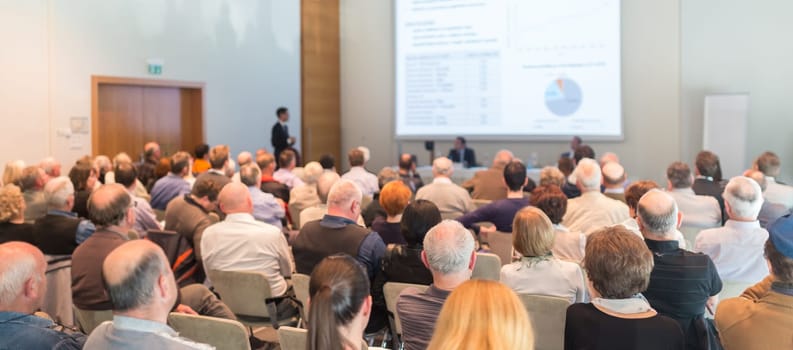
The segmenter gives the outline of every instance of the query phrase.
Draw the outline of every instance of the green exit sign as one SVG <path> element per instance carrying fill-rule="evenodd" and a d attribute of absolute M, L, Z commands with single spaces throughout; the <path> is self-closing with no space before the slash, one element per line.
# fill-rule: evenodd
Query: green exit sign
<path fill-rule="evenodd" d="M 152 75 L 161 75 L 162 73 L 163 66 L 164 62 L 162 59 L 148 59 L 147 62 L 147 69 L 149 74 Z"/>

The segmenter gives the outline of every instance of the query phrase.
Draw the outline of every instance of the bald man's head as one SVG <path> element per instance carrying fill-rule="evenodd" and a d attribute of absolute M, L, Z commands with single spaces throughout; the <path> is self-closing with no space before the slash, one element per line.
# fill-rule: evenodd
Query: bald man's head
<path fill-rule="evenodd" d="M 513 157 L 514 157 L 512 152 L 508 150 L 501 150 L 496 153 L 496 154 L 493 161 L 493 167 L 496 168 L 503 168 L 512 161 Z"/>
<path fill-rule="evenodd" d="M 123 186 L 119 184 L 108 184 L 100 187 L 92 193 L 88 203 L 89 219 L 97 226 L 127 226 L 131 227 L 134 222 L 134 213 L 131 206 L 131 197 Z"/>
<path fill-rule="evenodd" d="M 41 251 L 33 245 L 22 242 L 13 241 L 0 245 L 0 311 L 11 311 L 23 313 L 31 313 L 41 307 L 46 291 L 46 280 L 45 276 L 47 264 Z"/>
<path fill-rule="evenodd" d="M 652 189 L 640 198 L 638 205 L 638 217 L 642 234 L 648 233 L 666 237 L 672 237 L 675 233 L 678 220 L 678 208 L 674 199 L 668 194 L 657 189 Z"/>
<path fill-rule="evenodd" d="M 253 209 L 252 202 L 249 190 L 244 184 L 232 182 L 224 186 L 219 195 L 218 199 L 221 211 L 226 214 L 241 213 L 252 213 Z"/>
<path fill-rule="evenodd" d="M 113 250 L 105 259 L 102 266 L 102 277 L 115 311 L 125 311 L 152 307 L 156 310 L 164 310 L 165 317 L 176 299 L 176 284 L 165 256 L 160 247 L 147 240 L 133 240 L 125 243 Z"/>

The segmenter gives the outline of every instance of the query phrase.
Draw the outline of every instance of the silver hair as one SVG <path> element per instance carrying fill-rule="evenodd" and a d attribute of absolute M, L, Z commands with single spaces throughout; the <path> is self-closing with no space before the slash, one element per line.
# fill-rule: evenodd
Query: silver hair
<path fill-rule="evenodd" d="M 45 158 L 41 161 L 39 166 L 44 170 L 46 174 L 51 175 L 52 175 L 52 171 L 57 167 L 61 165 L 59 161 L 58 161 L 53 157 L 49 157 Z"/>
<path fill-rule="evenodd" d="M 503 168 L 512 161 L 513 161 L 514 157 L 513 153 L 511 151 L 504 149 L 497 151 L 493 161 L 493 166 L 499 168 Z"/>
<path fill-rule="evenodd" d="M 430 269 L 441 274 L 449 274 L 459 272 L 467 269 L 470 262 L 471 255 L 474 251 L 474 241 L 471 233 L 460 223 L 454 220 L 445 220 L 428 230 L 423 242 L 423 248 L 425 252 Z"/>
<path fill-rule="evenodd" d="M 255 162 L 253 162 L 240 167 L 240 182 L 247 186 L 259 186 L 261 182 L 261 172 L 258 166 Z"/>
<path fill-rule="evenodd" d="M 355 182 L 345 179 L 341 179 L 332 186 L 328 195 L 327 201 L 328 207 L 332 206 L 337 207 L 345 206 L 353 201 L 357 201 L 360 203 L 362 199 L 362 192 L 359 187 Z"/>
<path fill-rule="evenodd" d="M 303 169 L 302 180 L 307 184 L 314 184 L 318 181 L 319 177 L 323 174 L 324 170 L 319 162 L 313 161 L 306 164 Z"/>
<path fill-rule="evenodd" d="M 432 169 L 434 174 L 449 176 L 453 173 L 453 164 L 451 160 L 446 157 L 437 157 L 433 162 Z"/>
<path fill-rule="evenodd" d="M 35 258 L 32 254 L 28 254 L 19 249 L 6 246 L 0 248 L 0 252 L 3 258 L 0 262 L 0 306 L 9 306 L 23 291 L 25 281 L 33 277 L 38 281 L 42 278 L 36 273 L 37 263 Z"/>
<path fill-rule="evenodd" d="M 723 193 L 724 200 L 728 203 L 733 214 L 739 217 L 756 219 L 764 201 L 760 185 L 755 181 L 747 177 L 741 176 L 736 176 L 729 181 Z"/>
<path fill-rule="evenodd" d="M 132 163 L 132 159 L 131 158 L 128 154 L 124 152 L 119 152 L 121 153 L 116 154 L 113 159 L 112 162 L 114 167 L 116 167 L 121 164 L 124 163 Z"/>
<path fill-rule="evenodd" d="M 113 164 L 111 164 L 111 161 L 109 157 L 105 155 L 99 155 L 94 158 L 93 162 L 93 166 L 95 169 L 104 170 L 108 170 L 113 168 Z"/>
<path fill-rule="evenodd" d="M 61 209 L 66 205 L 70 196 L 74 195 L 74 186 L 68 177 L 62 176 L 51 180 L 44 186 L 44 192 L 47 198 L 48 207 L 51 208 Z"/>
<path fill-rule="evenodd" d="M 637 204 L 637 212 L 645 228 L 651 233 L 665 235 L 670 235 L 674 233 L 677 224 L 678 208 L 677 204 L 673 198 L 668 194 L 658 189 L 652 189 L 644 194 Z M 652 196 L 660 196 L 668 204 L 668 208 L 659 212 L 652 210 L 648 210 L 646 200 Z"/>
<path fill-rule="evenodd" d="M 583 158 L 578 163 L 573 173 L 578 182 L 580 182 L 585 189 L 600 189 L 602 174 L 599 164 L 595 160 L 588 158 Z"/>

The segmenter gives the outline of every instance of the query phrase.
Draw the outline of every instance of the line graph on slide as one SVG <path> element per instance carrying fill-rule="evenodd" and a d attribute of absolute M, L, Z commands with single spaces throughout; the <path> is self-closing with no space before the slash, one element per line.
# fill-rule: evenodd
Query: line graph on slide
<path fill-rule="evenodd" d="M 558 116 L 569 116 L 573 114 L 580 108 L 582 101 L 582 92 L 580 86 L 574 80 L 567 78 L 560 78 L 551 82 L 547 87 L 545 91 L 545 104 L 550 112 Z"/>

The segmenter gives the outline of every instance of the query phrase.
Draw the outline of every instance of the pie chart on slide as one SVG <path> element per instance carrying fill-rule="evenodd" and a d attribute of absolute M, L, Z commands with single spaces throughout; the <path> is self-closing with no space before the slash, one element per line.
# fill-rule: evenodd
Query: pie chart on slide
<path fill-rule="evenodd" d="M 553 81 L 547 86 L 545 93 L 545 104 L 549 111 L 558 116 L 568 116 L 573 114 L 578 110 L 581 105 L 582 99 L 582 92 L 580 86 L 573 80 L 566 78 L 561 78 Z"/>

